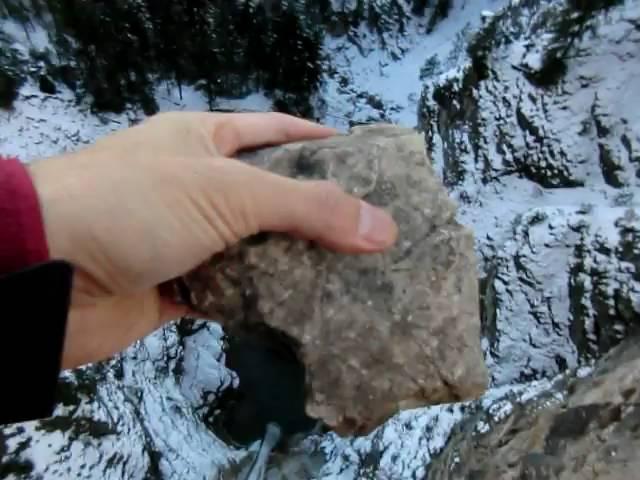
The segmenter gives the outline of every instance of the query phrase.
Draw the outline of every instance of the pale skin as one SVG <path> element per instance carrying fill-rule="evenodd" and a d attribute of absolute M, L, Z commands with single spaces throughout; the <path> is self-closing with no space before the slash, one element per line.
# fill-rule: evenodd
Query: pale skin
<path fill-rule="evenodd" d="M 188 313 L 185 307 L 172 303 L 160 295 L 158 285 L 187 272 L 212 255 L 259 231 L 282 232 L 314 241 L 329 249 L 347 254 L 365 254 L 383 251 L 395 243 L 398 233 L 396 224 L 388 214 L 345 193 L 334 183 L 293 180 L 252 167 L 232 158 L 239 150 L 328 137 L 338 132 L 321 125 L 277 113 L 247 114 L 181 113 L 161 113 L 134 127 L 117 132 L 82 150 L 34 163 L 30 169 L 41 203 L 50 257 L 70 261 L 76 268 L 62 362 L 63 368 L 70 368 L 108 358 L 167 323 Z"/>

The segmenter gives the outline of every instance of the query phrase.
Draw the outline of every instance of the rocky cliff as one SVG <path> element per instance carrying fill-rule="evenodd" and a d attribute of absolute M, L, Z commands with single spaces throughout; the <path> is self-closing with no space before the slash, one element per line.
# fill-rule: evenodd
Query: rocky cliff
<path fill-rule="evenodd" d="M 483 257 L 484 328 L 488 351 L 495 364 L 493 375 L 496 383 L 547 377 L 604 353 L 637 327 L 639 294 L 637 193 L 640 185 L 640 124 L 632 99 L 640 93 L 635 77 L 640 72 L 638 58 L 638 5 L 633 2 L 519 2 L 514 2 L 486 21 L 485 27 L 468 43 L 469 63 L 450 79 L 437 80 L 423 90 L 420 118 L 445 182 L 464 205 L 462 215 L 477 227 L 478 248 Z M 559 49 L 563 51 L 559 73 L 542 83 L 538 78 Z"/>
<path fill-rule="evenodd" d="M 640 374 L 640 345 L 638 337 L 630 337 L 600 360 L 596 369 L 585 377 L 559 378 L 547 392 L 533 398 L 518 401 L 512 398 L 507 398 L 491 405 L 485 410 L 471 415 L 453 429 L 447 446 L 430 467 L 428 477 L 433 480 L 478 479 L 534 479 L 538 480 L 553 479 L 562 480 L 597 479 L 618 480 L 636 478 L 639 465 L 637 449 L 640 444 L 640 398 L 637 387 Z M 497 417 L 490 413 L 499 409 L 506 413 Z"/>
<path fill-rule="evenodd" d="M 354 29 L 338 39 L 325 37 L 325 46 L 334 63 L 324 73 L 325 86 L 319 91 L 326 104 L 317 114 L 326 122 L 339 125 L 389 119 L 422 129 L 435 168 L 460 206 L 457 219 L 475 232 L 485 358 L 490 368 L 492 388 L 481 401 L 402 411 L 368 436 L 348 439 L 322 431 L 270 454 L 266 478 L 370 479 L 479 478 L 564 478 L 565 463 L 574 460 L 579 472 L 611 470 L 627 479 L 624 461 L 639 444 L 634 429 L 636 395 L 631 391 L 637 354 L 634 337 L 640 314 L 639 216 L 640 117 L 636 106 L 640 93 L 640 5 L 637 1 L 517 0 L 502 2 L 460 0 L 428 36 L 427 21 L 408 16 L 403 37 L 384 34 L 385 48 L 370 41 L 370 33 Z M 215 434 L 224 395 L 238 378 L 222 364 L 221 330 L 213 324 L 183 321 L 147 338 L 112 361 L 67 373 L 61 378 L 62 403 L 54 419 L 1 429 L 0 441 L 0 478 L 245 478 L 261 445 L 238 449 Z M 19 90 L 12 112 L 0 114 L 0 149 L 31 159 L 75 147 L 136 118 L 135 112 L 95 115 L 76 102 L 75 95 L 58 82 L 56 94 L 45 93 L 31 80 Z M 207 108 L 206 98 L 163 99 L 158 92 L 159 108 Z M 274 390 L 289 388 L 280 375 L 273 375 Z M 250 108 L 272 108 L 271 100 L 258 106 L 250 96 Z M 498 463 L 503 454 L 514 461 Z M 224 104 L 236 109 L 236 100 Z"/>

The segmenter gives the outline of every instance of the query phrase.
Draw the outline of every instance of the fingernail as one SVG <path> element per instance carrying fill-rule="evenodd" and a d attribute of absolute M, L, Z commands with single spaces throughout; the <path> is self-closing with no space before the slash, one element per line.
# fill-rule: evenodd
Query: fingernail
<path fill-rule="evenodd" d="M 394 222 L 390 215 L 384 211 L 365 202 L 361 201 L 359 225 L 358 235 L 366 243 L 374 247 L 386 247 L 390 245 L 394 242 L 396 233 L 396 227 Z"/>

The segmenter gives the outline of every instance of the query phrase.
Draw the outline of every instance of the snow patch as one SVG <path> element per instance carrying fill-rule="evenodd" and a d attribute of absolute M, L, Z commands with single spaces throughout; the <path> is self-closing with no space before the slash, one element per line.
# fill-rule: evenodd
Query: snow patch
<path fill-rule="evenodd" d="M 496 10 L 507 4 L 506 0 L 475 0 L 471 2 L 456 0 L 449 15 L 437 24 L 432 33 L 426 33 L 427 18 L 411 18 L 407 23 L 404 35 L 389 35 L 385 48 L 381 48 L 377 35 L 367 31 L 364 27 L 347 38 L 325 37 L 324 52 L 330 59 L 331 69 L 324 74 L 325 85 L 322 94 L 327 106 L 322 119 L 325 124 L 345 130 L 351 122 L 387 121 L 408 127 L 416 127 L 419 96 L 425 81 L 419 77 L 421 68 L 430 57 L 435 57 L 440 65 L 438 72 L 450 71 L 456 67 L 461 58 L 467 37 L 471 31 L 482 24 L 481 11 L 486 10 Z"/>

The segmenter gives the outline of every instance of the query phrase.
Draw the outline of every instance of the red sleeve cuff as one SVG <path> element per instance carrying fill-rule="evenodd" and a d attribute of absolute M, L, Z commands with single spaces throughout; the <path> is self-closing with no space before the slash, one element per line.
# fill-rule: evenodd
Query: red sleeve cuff
<path fill-rule="evenodd" d="M 9 158 L 0 156 L 0 275 L 14 272 L 49 260 L 49 254 L 39 198 L 27 168 L 17 158 Z"/>

